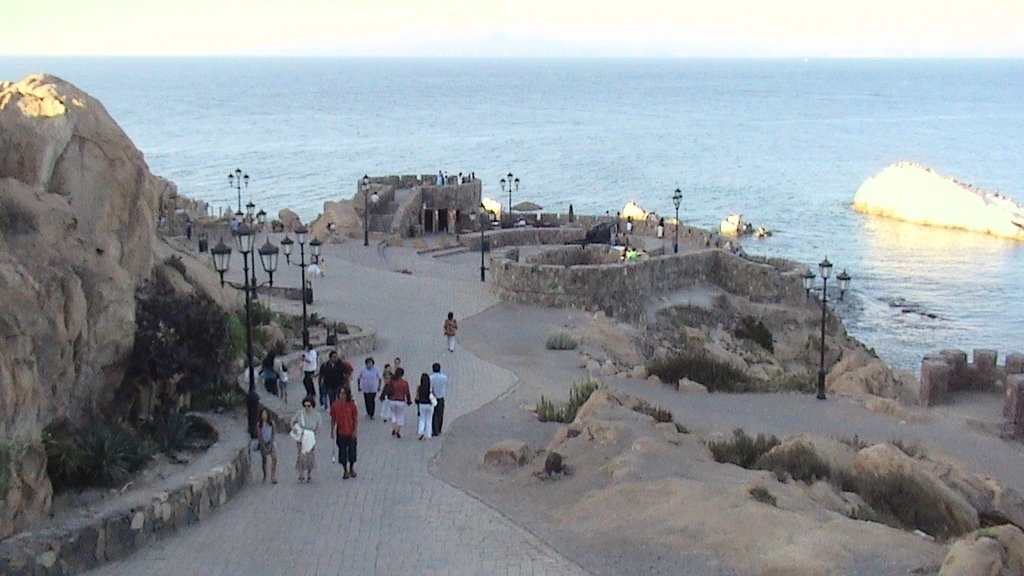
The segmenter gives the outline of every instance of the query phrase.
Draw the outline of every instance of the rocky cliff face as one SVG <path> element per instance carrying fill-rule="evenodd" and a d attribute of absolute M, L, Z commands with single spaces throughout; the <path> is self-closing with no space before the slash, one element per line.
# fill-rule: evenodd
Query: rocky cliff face
<path fill-rule="evenodd" d="M 853 206 L 857 211 L 925 225 L 963 229 L 1024 241 L 1024 208 L 1005 196 L 980 190 L 953 178 L 946 177 L 922 165 L 910 162 L 901 162 L 887 167 L 883 171 L 864 182 L 856 193 Z"/>
<path fill-rule="evenodd" d="M 135 287 L 150 276 L 154 263 L 155 222 L 160 193 L 168 184 L 150 173 L 143 156 L 98 101 L 56 76 L 34 75 L 16 83 L 0 82 L 0 295 L 0 438 L 28 446 L 34 445 L 44 424 L 61 415 L 76 416 L 111 403 L 122 380 L 135 329 Z M 45 475 L 14 467 L 14 480 L 0 505 L 0 538 L 48 509 L 51 489 Z M 20 465 L 40 467 L 40 458 L 33 458 Z M 35 478 L 34 486 L 16 479 Z"/>

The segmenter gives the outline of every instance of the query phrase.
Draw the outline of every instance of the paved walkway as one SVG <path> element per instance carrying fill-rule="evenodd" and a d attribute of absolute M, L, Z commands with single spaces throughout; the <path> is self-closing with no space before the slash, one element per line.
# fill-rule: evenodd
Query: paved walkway
<path fill-rule="evenodd" d="M 208 520 L 126 559 L 90 572 L 95 575 L 199 574 L 216 575 L 288 574 L 436 574 L 581 575 L 586 573 L 534 536 L 475 499 L 428 474 L 427 467 L 445 437 L 420 442 L 415 439 L 416 418 L 413 410 L 402 440 L 391 438 L 388 426 L 379 421 L 360 421 L 358 479 L 341 481 L 341 467 L 330 462 L 330 434 L 320 434 L 317 471 L 311 484 L 299 484 L 294 473 L 295 445 L 286 436 L 278 441 L 280 485 L 259 484 L 258 456 L 252 469 L 258 481 Z M 449 355 L 441 330 L 445 314 L 452 310 L 460 320 L 497 303 L 479 280 L 478 268 L 454 266 L 439 259 L 421 257 L 408 250 L 376 250 L 353 240 L 340 245 L 324 245 L 328 264 L 325 277 L 313 279 L 316 302 L 310 312 L 376 329 L 378 333 L 378 365 L 399 355 L 411 384 L 437 360 L 451 379 L 446 421 L 450 421 L 501 395 L 516 382 L 513 374 L 460 349 Z M 300 285 L 296 267 L 275 275 L 281 285 Z M 299 395 L 292 393 L 291 406 L 297 410 Z"/>

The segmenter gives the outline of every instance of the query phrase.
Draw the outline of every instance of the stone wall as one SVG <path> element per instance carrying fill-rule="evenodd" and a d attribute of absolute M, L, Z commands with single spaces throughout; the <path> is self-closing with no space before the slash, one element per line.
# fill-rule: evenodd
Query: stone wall
<path fill-rule="evenodd" d="M 590 311 L 602 311 L 611 316 L 627 321 L 643 321 L 646 308 L 654 296 L 697 284 L 717 285 L 727 292 L 746 297 L 755 302 L 803 305 L 807 299 L 801 282 L 802 268 L 787 261 L 755 261 L 737 256 L 723 250 L 710 249 L 684 254 L 654 257 L 636 262 L 566 266 L 520 261 L 518 249 L 512 248 L 491 255 L 492 289 L 503 299 L 515 302 L 555 307 L 581 308 Z M 578 246 L 563 250 L 584 250 Z M 608 249 L 595 245 L 593 249 Z"/>
<path fill-rule="evenodd" d="M 1005 365 L 999 366 L 997 362 L 998 352 L 990 349 L 974 349 L 972 361 L 968 363 L 968 353 L 957 349 L 948 349 L 926 354 L 922 359 L 920 383 L 921 387 L 919 398 L 920 405 L 929 406 L 945 402 L 951 392 L 977 390 L 992 390 L 1000 382 L 1008 385 L 1008 376 L 1024 374 L 1024 354 L 1014 353 L 1007 355 Z"/>
<path fill-rule="evenodd" d="M 250 449 L 246 445 L 233 451 L 233 457 L 225 464 L 217 466 L 173 489 L 148 495 L 145 503 L 134 502 L 118 509 L 85 520 L 75 519 L 51 529 L 23 532 L 0 542 L 0 573 L 6 576 L 55 575 L 76 574 L 103 564 L 126 557 L 138 549 L 174 534 L 190 525 L 203 521 L 245 486 L 250 474 Z"/>
<path fill-rule="evenodd" d="M 530 245 L 559 245 L 581 240 L 585 238 L 586 230 L 579 228 L 513 228 L 511 229 L 501 229 L 485 232 L 485 240 L 488 246 L 493 249 L 511 246 Z M 461 245 L 472 251 L 478 251 L 480 247 L 480 236 L 478 231 L 476 234 L 463 234 L 460 238 Z"/>

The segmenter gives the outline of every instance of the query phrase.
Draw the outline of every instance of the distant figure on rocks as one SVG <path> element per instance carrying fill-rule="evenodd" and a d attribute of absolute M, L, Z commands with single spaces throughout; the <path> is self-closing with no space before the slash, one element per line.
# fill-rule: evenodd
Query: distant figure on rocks
<path fill-rule="evenodd" d="M 453 312 L 449 312 L 443 326 L 443 332 L 447 340 L 447 346 L 450 353 L 455 351 L 455 338 L 458 327 L 457 321 L 455 320 Z"/>
<path fill-rule="evenodd" d="M 357 407 L 349 387 L 343 387 L 340 396 L 332 403 L 330 412 L 332 421 L 332 435 L 338 448 L 338 461 L 344 468 L 343 479 L 356 478 L 354 467 L 357 457 L 357 424 L 358 416 Z"/>
<path fill-rule="evenodd" d="M 626 228 L 626 232 L 627 234 L 631 234 L 633 230 L 633 221 L 631 216 L 629 216 L 628 218 L 627 216 Z"/>
<path fill-rule="evenodd" d="M 574 209 L 573 204 L 570 203 L 568 210 L 568 220 L 570 223 L 574 222 L 575 218 Z"/>
<path fill-rule="evenodd" d="M 399 368 L 396 369 L 391 381 L 385 385 L 384 393 L 391 406 L 392 435 L 399 439 L 401 438 L 401 429 L 405 422 L 406 407 L 412 404 L 412 401 L 408 382 L 403 378 L 405 369 Z"/>
<path fill-rule="evenodd" d="M 363 393 L 366 412 L 369 419 L 373 420 L 375 415 L 376 401 L 376 396 L 380 389 L 382 381 L 382 375 L 379 369 L 375 365 L 374 359 L 368 356 L 365 360 L 365 365 L 360 371 L 357 377 L 357 382 L 358 390 Z"/>
<path fill-rule="evenodd" d="M 441 371 L 441 365 L 435 362 L 432 366 L 432 372 L 429 377 L 432 391 L 437 401 L 432 418 L 432 436 L 439 436 L 442 430 L 444 417 L 445 401 L 447 394 L 448 376 Z"/>
<path fill-rule="evenodd" d="M 191 240 L 192 238 L 193 223 L 190 217 L 186 218 L 185 228 L 187 240 Z"/>
<path fill-rule="evenodd" d="M 657 225 L 657 238 L 661 239 L 664 238 L 664 231 L 665 225 L 664 218 L 660 218 Z"/>
<path fill-rule="evenodd" d="M 434 404 L 431 398 L 432 392 L 430 378 L 427 373 L 422 373 L 415 397 L 415 402 L 417 406 L 418 420 L 418 440 L 432 437 Z"/>

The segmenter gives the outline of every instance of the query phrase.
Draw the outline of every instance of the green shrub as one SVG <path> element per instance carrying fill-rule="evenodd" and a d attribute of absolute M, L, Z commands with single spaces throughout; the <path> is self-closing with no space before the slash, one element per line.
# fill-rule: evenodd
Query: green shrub
<path fill-rule="evenodd" d="M 774 392 L 811 392 L 815 390 L 817 385 L 817 378 L 816 374 L 809 372 L 786 374 L 771 380 L 763 387 L 763 391 Z"/>
<path fill-rule="evenodd" d="M 568 333 L 562 332 L 555 332 L 549 336 L 546 342 L 546 348 L 552 350 L 575 350 L 578 346 L 578 341 Z"/>
<path fill-rule="evenodd" d="M 253 300 L 251 308 L 251 320 L 254 327 L 264 326 L 270 324 L 274 317 L 274 312 L 265 304 L 257 300 Z"/>
<path fill-rule="evenodd" d="M 819 480 L 828 480 L 831 476 L 830 466 L 809 446 L 802 444 L 795 444 L 784 450 L 777 450 L 765 454 L 758 458 L 754 465 L 755 468 L 772 471 L 778 480 L 785 482 L 790 479 L 810 484 Z"/>
<path fill-rule="evenodd" d="M 744 316 L 740 321 L 739 325 L 735 329 L 733 333 L 738 338 L 751 341 L 757 344 L 770 353 L 774 353 L 774 346 L 772 333 L 768 329 L 761 321 L 757 320 L 750 316 Z"/>
<path fill-rule="evenodd" d="M 960 535 L 953 532 L 942 514 L 943 504 L 938 498 L 910 475 L 898 472 L 884 475 L 874 474 L 860 474 L 856 476 L 856 491 L 877 514 L 879 520 L 889 525 L 909 530 L 919 529 L 928 534 L 944 539 Z"/>
<path fill-rule="evenodd" d="M 773 506 L 777 506 L 777 499 L 769 492 L 765 486 L 759 485 L 749 487 L 748 492 L 753 499 L 759 502 Z"/>
<path fill-rule="evenodd" d="M 649 374 L 657 375 L 663 382 L 677 382 L 683 378 L 688 378 L 705 386 L 711 392 L 745 392 L 753 389 L 743 373 L 729 365 L 703 356 L 693 356 L 687 355 L 653 362 L 646 367 Z"/>
<path fill-rule="evenodd" d="M 179 272 L 183 276 L 187 277 L 187 271 L 185 265 L 180 256 L 176 255 L 172 255 L 164 260 L 164 264 L 169 267 Z"/>
<path fill-rule="evenodd" d="M 542 395 L 535 409 L 539 420 L 543 422 L 554 421 L 568 424 L 574 420 L 579 408 L 589 399 L 593 392 L 603 387 L 603 384 L 595 380 L 587 380 L 582 382 L 573 384 L 570 389 L 569 400 L 564 406 L 559 407 Z"/>
<path fill-rule="evenodd" d="M 673 414 L 668 410 L 661 407 L 653 405 L 642 399 L 634 404 L 633 410 L 640 413 L 653 417 L 655 421 L 660 423 L 673 422 L 674 418 Z"/>
<path fill-rule="evenodd" d="M 83 429 L 74 429 L 66 419 L 50 423 L 43 431 L 43 441 L 47 456 L 47 473 L 56 489 L 118 485 L 122 483 L 134 472 L 141 468 L 151 458 L 152 453 L 144 437 L 118 424 L 97 420 Z"/>
<path fill-rule="evenodd" d="M 186 448 L 191 438 L 192 422 L 188 416 L 180 411 L 173 411 L 156 421 L 155 435 L 157 444 L 161 451 L 168 454 L 180 451 Z"/>
<path fill-rule="evenodd" d="M 756 462 L 765 454 L 781 442 L 773 435 L 758 434 L 756 438 L 750 436 L 742 429 L 735 429 L 731 438 L 717 441 L 713 440 L 708 442 L 707 445 L 716 461 L 722 463 L 731 463 L 748 469 L 753 468 Z"/>
<path fill-rule="evenodd" d="M 836 437 L 836 440 L 848 446 L 854 450 L 859 451 L 864 448 L 868 447 L 870 444 L 860 439 L 858 435 L 854 433 L 854 436 L 850 437 Z"/>
<path fill-rule="evenodd" d="M 198 392 L 191 400 L 190 407 L 195 410 L 202 411 L 211 410 L 218 411 L 227 410 L 242 405 L 245 400 L 245 396 L 239 388 L 229 380 L 221 380 Z"/>

